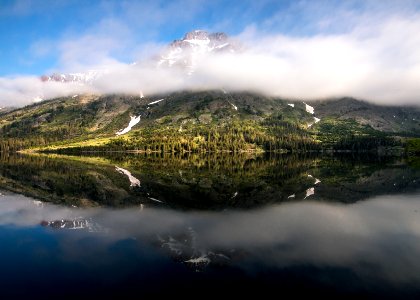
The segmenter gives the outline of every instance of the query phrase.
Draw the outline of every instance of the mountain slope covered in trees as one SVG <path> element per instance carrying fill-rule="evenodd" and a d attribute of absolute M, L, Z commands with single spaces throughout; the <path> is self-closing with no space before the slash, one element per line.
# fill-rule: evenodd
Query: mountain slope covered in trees
<path fill-rule="evenodd" d="M 0 151 L 14 151 L 30 149 L 67 152 L 90 151 L 156 151 L 167 152 L 268 151 L 302 151 L 327 149 L 344 150 L 366 150 L 397 146 L 408 137 L 420 137 L 420 109 L 412 107 L 383 107 L 348 98 L 305 103 L 301 101 L 274 98 L 248 92 L 229 93 L 222 91 L 204 91 L 202 92 L 181 92 L 147 97 L 120 95 L 85 95 L 54 99 L 4 113 L 0 117 Z M 140 121 L 124 134 L 119 136 L 115 134 L 128 126 L 131 119 L 140 117 Z"/>

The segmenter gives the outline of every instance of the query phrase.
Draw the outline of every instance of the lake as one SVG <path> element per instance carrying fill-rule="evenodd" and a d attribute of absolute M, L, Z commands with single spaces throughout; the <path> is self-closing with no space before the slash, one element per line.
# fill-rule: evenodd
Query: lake
<path fill-rule="evenodd" d="M 281 155 L 223 154 L 205 155 L 121 154 L 115 153 L 106 155 L 72 156 L 2 154 L 0 161 L 0 282 L 3 296 L 10 297 L 53 298 L 74 296 L 112 298 L 124 295 L 151 296 L 162 295 L 175 296 L 182 292 L 183 297 L 265 294 L 275 292 L 279 297 L 298 296 L 393 298 L 420 298 L 420 170 L 418 162 L 405 158 L 350 154 L 332 155 Z"/>

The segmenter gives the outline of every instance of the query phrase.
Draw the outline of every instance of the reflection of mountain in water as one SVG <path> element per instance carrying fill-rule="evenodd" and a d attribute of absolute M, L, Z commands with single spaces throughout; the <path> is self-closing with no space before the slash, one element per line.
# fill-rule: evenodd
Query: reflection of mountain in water
<path fill-rule="evenodd" d="M 249 208 L 283 201 L 312 200 L 324 200 L 344 202 L 353 202 L 377 195 L 414 191 L 420 187 L 420 170 L 408 167 L 401 159 L 375 157 L 321 156 L 310 156 L 287 155 L 271 156 L 217 154 L 204 156 L 194 155 L 178 156 L 144 155 L 120 155 L 104 157 L 27 156 L 19 155 L 3 156 L 0 161 L 0 187 L 36 198 L 52 202 L 80 206 L 110 206 L 117 207 L 138 205 L 142 208 L 149 206 L 161 206 L 184 209 L 204 209 Z"/>
<path fill-rule="evenodd" d="M 100 226 L 100 225 L 91 220 L 89 220 L 82 218 L 75 218 L 73 219 L 64 219 L 51 221 L 47 221 L 45 220 L 41 221 L 41 225 L 45 227 L 50 227 L 54 229 L 58 229 L 79 230 L 85 230 L 89 232 L 103 232 L 106 230 Z"/>
<path fill-rule="evenodd" d="M 45 291 L 58 286 L 61 294 L 63 289 L 61 283 L 74 287 L 81 280 L 88 283 L 95 295 L 101 292 L 107 294 L 103 283 L 111 278 L 117 280 L 112 283 L 126 287 L 127 278 L 133 278 L 131 291 L 149 291 L 149 295 L 156 295 L 157 290 L 171 291 L 184 283 L 183 287 L 195 287 L 194 291 L 209 291 L 209 286 L 226 288 L 238 295 L 238 291 L 247 294 L 246 286 L 253 291 L 286 291 L 292 295 L 303 289 L 306 297 L 315 290 L 304 290 L 309 286 L 316 287 L 315 291 L 331 293 L 334 297 L 367 295 L 375 299 L 419 299 L 420 265 L 417 258 L 420 253 L 419 192 L 409 195 L 403 193 L 370 198 L 351 205 L 311 201 L 289 202 L 257 209 L 211 212 L 148 208 L 141 210 L 137 207 L 122 209 L 98 208 L 84 209 L 44 203 L 18 195 L 0 192 L 0 236 L 2 240 L 2 278 L 7 281 L 13 274 L 12 281 L 34 282 Z M 105 234 L 86 230 L 70 230 L 75 220 L 98 224 L 109 229 Z M 43 229 L 38 225 L 42 219 L 59 230 Z M 33 269 L 39 270 L 43 276 L 34 276 Z M 190 270 L 204 272 L 198 275 Z"/>
<path fill-rule="evenodd" d="M 227 266 L 230 262 L 231 258 L 235 253 L 234 249 L 229 251 L 221 250 L 217 252 L 209 249 L 200 243 L 199 238 L 196 232 L 192 227 L 191 227 L 163 234 L 153 235 L 150 242 L 158 248 L 161 248 L 175 261 L 183 264 L 196 272 L 204 271 L 209 265 L 214 266 Z M 105 228 L 90 217 L 71 217 L 70 215 L 78 212 L 80 208 L 71 208 L 72 212 L 67 211 L 67 215 L 64 219 L 50 220 L 42 220 L 40 223 L 41 226 L 58 230 L 79 230 L 95 234 L 102 233 L 107 234 L 111 232 L 118 232 L 118 225 L 111 226 L 110 228 Z M 33 199 L 32 204 L 45 212 L 47 216 L 52 206 Z M 143 215 L 140 209 L 138 218 Z M 135 233 L 131 238 L 136 239 Z M 25 209 L 31 209 L 30 206 Z"/>
<path fill-rule="evenodd" d="M 204 270 L 209 265 L 227 265 L 231 259 L 229 255 L 209 250 L 199 246 L 197 242 L 197 234 L 190 226 L 189 229 L 175 237 L 171 236 L 165 237 L 158 236 L 158 240 L 160 243 L 162 248 L 167 251 L 170 256 L 175 260 L 183 263 L 190 268 L 198 272 Z M 232 249 L 230 252 L 234 252 Z"/>

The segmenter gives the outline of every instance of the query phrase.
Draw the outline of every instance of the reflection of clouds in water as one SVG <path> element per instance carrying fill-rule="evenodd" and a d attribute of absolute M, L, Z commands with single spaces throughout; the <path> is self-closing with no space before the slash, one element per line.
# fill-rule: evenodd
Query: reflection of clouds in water
<path fill-rule="evenodd" d="M 420 263 L 417 258 L 420 253 L 420 203 L 417 195 L 407 196 L 384 196 L 350 205 L 310 202 L 290 203 L 249 211 L 199 212 L 185 212 L 146 208 L 142 212 L 137 209 L 112 210 L 103 208 L 75 209 L 46 204 L 42 208 L 23 196 L 5 195 L 0 202 L 0 225 L 31 226 L 39 224 L 41 220 L 54 220 L 78 218 L 91 219 L 110 230 L 102 242 L 108 244 L 112 244 L 122 239 L 133 238 L 148 240 L 159 235 L 181 235 L 187 228 L 192 227 L 196 233 L 196 247 L 200 249 L 242 249 L 250 253 L 246 260 L 255 260 L 264 265 L 282 267 L 304 264 L 319 266 L 350 268 L 356 273 L 364 277 L 382 278 L 392 282 L 420 282 Z M 64 252 L 72 252 L 73 257 L 78 255 L 71 240 L 68 235 L 59 238 Z"/>

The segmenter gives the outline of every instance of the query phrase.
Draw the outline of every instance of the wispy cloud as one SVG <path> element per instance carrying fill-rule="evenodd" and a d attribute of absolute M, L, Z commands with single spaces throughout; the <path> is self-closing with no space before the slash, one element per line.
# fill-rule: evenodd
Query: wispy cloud
<path fill-rule="evenodd" d="M 56 97 L 71 95 L 75 93 L 83 93 L 90 92 L 92 88 L 78 84 L 67 84 L 56 82 L 42 82 L 39 77 L 29 76 L 19 76 L 21 77 L 0 78 L 0 107 L 7 106 L 18 107 L 32 103 L 35 99 L 40 98 L 50 99 Z"/>

